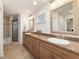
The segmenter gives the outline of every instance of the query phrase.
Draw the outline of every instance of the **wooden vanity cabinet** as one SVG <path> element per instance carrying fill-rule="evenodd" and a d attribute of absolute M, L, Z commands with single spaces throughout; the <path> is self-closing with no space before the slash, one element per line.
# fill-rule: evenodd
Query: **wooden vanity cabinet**
<path fill-rule="evenodd" d="M 32 38 L 31 37 L 32 41 L 31 40 L 32 48 L 32 52 L 33 56 L 37 59 L 40 59 L 40 51 L 39 53 L 40 49 L 40 45 L 38 44 L 40 44 L 38 39 Z"/>
<path fill-rule="evenodd" d="M 54 53 L 49 50 L 48 47 L 44 47 L 47 45 L 42 45 L 41 41 L 40 43 L 40 59 L 63 59 L 63 57 L 61 57 Z"/>
<path fill-rule="evenodd" d="M 40 59 L 40 54 L 39 50 L 40 52 L 39 40 L 36 39 L 32 37 L 25 35 L 27 36 L 24 36 L 23 44 L 27 49 L 28 47 L 28 49 L 32 54 L 35 58 L 36 59 Z"/>
<path fill-rule="evenodd" d="M 48 51 L 51 51 L 52 55 L 54 58 L 52 59 L 79 59 L 79 55 L 76 55 L 76 54 L 65 49 L 63 49 L 54 45 L 55 44 L 50 44 L 46 42 L 42 41 L 40 41 L 40 46 L 41 46 L 46 49 L 48 49 Z"/>
<path fill-rule="evenodd" d="M 38 39 L 28 35 L 24 35 L 24 38 L 23 43 L 25 47 L 27 47 L 32 54 L 35 58 L 36 59 L 79 59 L 79 55 L 77 55 L 73 52 L 67 50 L 56 46 L 53 44 L 51 44 L 42 40 Z"/>
<path fill-rule="evenodd" d="M 23 45 L 31 51 L 32 47 L 31 41 L 31 37 L 27 36 L 28 35 L 23 35 Z"/>

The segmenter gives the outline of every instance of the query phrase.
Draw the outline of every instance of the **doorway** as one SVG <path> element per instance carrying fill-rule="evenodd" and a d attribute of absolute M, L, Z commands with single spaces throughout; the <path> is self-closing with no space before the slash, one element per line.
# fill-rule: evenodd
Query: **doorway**
<path fill-rule="evenodd" d="M 18 42 L 18 20 L 12 20 L 12 41 L 14 42 Z"/>

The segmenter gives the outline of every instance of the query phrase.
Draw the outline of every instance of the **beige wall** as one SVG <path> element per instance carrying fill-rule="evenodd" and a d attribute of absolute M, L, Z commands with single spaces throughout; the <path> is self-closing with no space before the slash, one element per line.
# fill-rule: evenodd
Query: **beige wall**
<path fill-rule="evenodd" d="M 11 37 L 11 33 L 12 29 L 11 31 L 12 26 L 10 25 L 12 25 L 11 20 L 9 16 L 4 16 L 3 25 L 3 33 L 4 35 L 3 36 L 4 40 L 4 44 L 10 44 L 12 40 Z"/>
<path fill-rule="evenodd" d="M 4 16 L 4 26 L 3 24 L 4 28 L 4 38 L 10 37 L 10 20 L 8 16 Z"/>

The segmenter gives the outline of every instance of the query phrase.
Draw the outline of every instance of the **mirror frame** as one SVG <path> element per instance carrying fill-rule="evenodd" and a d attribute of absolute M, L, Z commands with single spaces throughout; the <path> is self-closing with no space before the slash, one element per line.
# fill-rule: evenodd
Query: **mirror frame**
<path fill-rule="evenodd" d="M 76 23 L 76 13 L 75 6 L 76 8 L 75 1 L 76 0 L 72 0 L 67 2 L 66 2 L 61 5 L 50 11 L 50 32 L 53 33 L 62 34 L 73 35 L 77 35 L 76 32 L 75 21 Z M 52 30 L 52 11 L 57 9 L 58 8 L 62 7 L 68 4 L 71 4 L 69 3 L 73 3 L 73 11 L 74 9 L 73 15 L 75 16 L 74 19 L 73 23 L 74 21 L 73 25 L 74 31 L 72 32 L 57 32 Z"/>

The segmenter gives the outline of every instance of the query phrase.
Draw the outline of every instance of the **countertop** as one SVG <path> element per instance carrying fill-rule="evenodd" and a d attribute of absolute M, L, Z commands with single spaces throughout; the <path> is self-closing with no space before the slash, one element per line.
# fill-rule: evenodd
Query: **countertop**
<path fill-rule="evenodd" d="M 52 38 L 49 36 L 47 36 L 39 34 L 32 34 L 34 33 L 30 34 L 26 33 L 25 34 L 30 36 L 41 40 L 49 43 L 57 46 L 58 47 L 65 49 L 67 49 L 69 51 L 73 52 L 78 55 L 79 55 L 79 42 L 74 41 L 70 41 L 70 44 L 66 45 L 62 45 L 50 43 L 48 40 L 48 38 Z"/>

